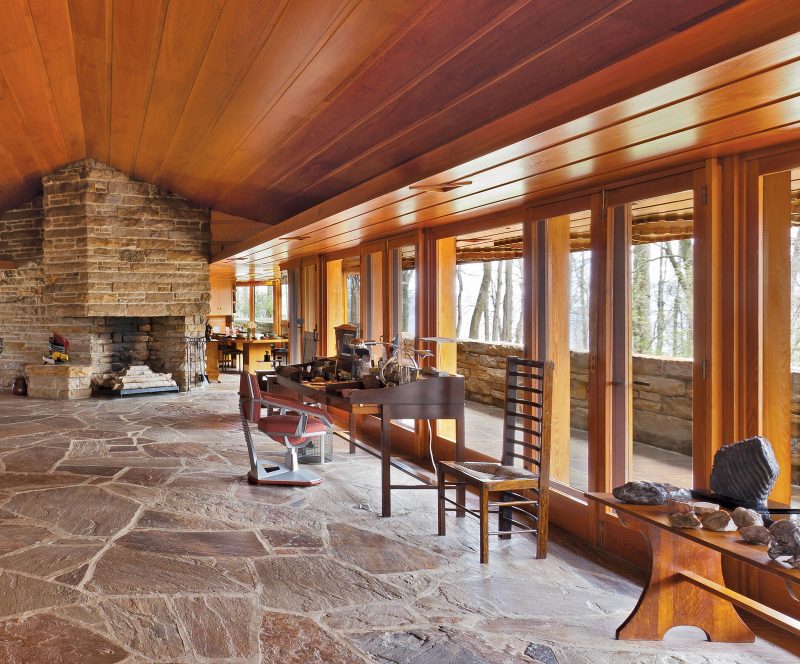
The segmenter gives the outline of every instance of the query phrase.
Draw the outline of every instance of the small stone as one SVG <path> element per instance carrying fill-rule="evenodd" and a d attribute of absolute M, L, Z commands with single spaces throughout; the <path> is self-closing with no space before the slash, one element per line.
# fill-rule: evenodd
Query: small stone
<path fill-rule="evenodd" d="M 800 568 L 800 526 L 789 520 L 779 520 L 772 524 L 769 529 L 771 539 L 768 551 L 768 555 L 774 560 L 778 560 L 787 564 L 795 568 Z"/>
<path fill-rule="evenodd" d="M 676 512 L 669 516 L 670 525 L 677 528 L 697 528 L 701 526 L 701 521 L 694 512 Z"/>
<path fill-rule="evenodd" d="M 666 501 L 666 506 L 670 513 L 671 514 L 687 514 L 693 512 L 693 507 L 690 503 L 682 501 L 676 500 L 670 500 Z"/>
<path fill-rule="evenodd" d="M 745 542 L 749 544 L 757 544 L 766 545 L 770 543 L 771 538 L 770 531 L 762 525 L 751 525 L 742 527 L 739 530 L 740 535 Z"/>
<path fill-rule="evenodd" d="M 698 502 L 693 504 L 693 509 L 696 513 L 700 515 L 709 514 L 716 512 L 720 510 L 720 505 L 708 502 Z"/>
<path fill-rule="evenodd" d="M 688 501 L 692 497 L 688 490 L 676 487 L 668 483 L 663 483 L 640 481 L 626 483 L 619 487 L 614 488 L 612 492 L 615 498 L 625 503 L 651 505 L 662 505 L 668 500 Z"/>
<path fill-rule="evenodd" d="M 751 509 L 740 507 L 738 507 L 730 514 L 737 528 L 741 529 L 750 526 L 763 526 L 763 518 L 759 513 Z"/>
<path fill-rule="evenodd" d="M 729 513 L 723 510 L 718 510 L 705 514 L 701 514 L 700 519 L 704 528 L 712 531 L 719 532 L 733 531 L 737 529 L 731 518 Z"/>

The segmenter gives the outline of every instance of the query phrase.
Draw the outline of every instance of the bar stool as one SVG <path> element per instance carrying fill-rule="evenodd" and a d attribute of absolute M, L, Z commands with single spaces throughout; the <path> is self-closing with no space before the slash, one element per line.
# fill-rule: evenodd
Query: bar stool
<path fill-rule="evenodd" d="M 273 357 L 273 365 L 276 370 L 279 367 L 284 364 L 288 364 L 289 350 L 288 348 L 275 348 L 272 353 Z"/>
<path fill-rule="evenodd" d="M 221 355 L 220 364 L 220 368 L 231 369 L 237 372 L 241 372 L 243 369 L 243 351 L 233 346 L 221 346 L 219 350 Z"/>

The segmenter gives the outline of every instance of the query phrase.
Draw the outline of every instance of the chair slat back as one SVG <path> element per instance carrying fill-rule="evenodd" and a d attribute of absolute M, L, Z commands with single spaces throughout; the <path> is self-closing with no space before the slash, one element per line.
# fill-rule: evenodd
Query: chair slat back
<path fill-rule="evenodd" d="M 240 376 L 239 397 L 240 395 L 240 406 L 242 414 L 249 422 L 256 422 L 260 419 L 261 413 L 261 405 L 259 400 L 261 399 L 261 392 L 257 377 L 253 374 L 243 372 Z"/>
<path fill-rule="evenodd" d="M 551 409 L 553 362 L 530 360 L 513 356 L 507 358 L 506 377 L 506 394 L 504 416 L 502 465 L 515 465 L 515 460 L 519 459 L 525 468 L 540 475 L 540 482 L 546 481 L 549 476 L 551 432 Z"/>

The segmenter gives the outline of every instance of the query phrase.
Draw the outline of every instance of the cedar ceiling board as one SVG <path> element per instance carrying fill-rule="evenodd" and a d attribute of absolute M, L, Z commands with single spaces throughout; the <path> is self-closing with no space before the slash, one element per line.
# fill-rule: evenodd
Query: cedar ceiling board
<path fill-rule="evenodd" d="M 133 173 L 144 179 L 158 171 L 164 152 L 175 132 L 207 52 L 225 4 L 223 0 L 170 0 L 164 25 L 154 77 Z"/>
<path fill-rule="evenodd" d="M 604 102 L 614 102 L 680 76 L 786 36 L 800 28 L 800 3 L 785 4 L 777 0 L 752 0 L 655 45 L 582 81 L 577 82 L 537 103 L 519 110 L 461 139 L 409 162 L 281 223 L 281 232 L 295 232 L 312 220 L 329 217 L 377 196 L 384 197 L 388 191 L 453 167 L 459 156 L 479 162 L 481 155 L 531 135 L 564 116 L 565 109 L 592 110 Z M 273 232 L 267 231 L 256 236 L 250 241 L 223 253 L 219 258 L 234 254 L 269 239 Z M 236 202 L 226 201 L 226 209 L 236 208 Z M 741 24 L 750 26 L 747 33 L 742 33 Z M 446 179 L 454 170 L 442 172 Z"/>
<path fill-rule="evenodd" d="M 737 138 L 727 140 L 727 151 L 738 151 L 775 143 L 796 138 L 799 131 L 793 126 L 787 132 L 777 131 L 775 138 L 767 136 L 741 139 Z M 715 149 L 715 144 L 711 143 L 705 149 L 697 148 L 690 153 L 680 151 L 666 156 L 657 154 L 648 155 L 647 160 L 656 160 L 665 167 L 681 161 L 687 158 L 698 158 L 707 157 L 711 153 L 716 152 L 720 154 L 725 153 L 726 149 Z M 504 201 L 497 201 L 484 205 L 480 205 L 478 209 L 486 211 L 493 209 L 499 212 L 506 209 L 511 205 L 519 206 L 526 202 L 524 198 L 530 198 L 530 194 L 526 196 L 518 195 Z M 453 216 L 465 211 L 454 211 L 448 207 L 439 212 L 445 216 L 433 215 L 433 220 L 440 220 L 454 221 Z M 609 173 L 615 172 L 610 162 L 592 170 L 600 174 Z M 621 174 L 633 170 L 630 159 L 616 160 L 624 165 Z M 303 253 L 317 253 L 321 250 L 319 246 L 305 245 Z M 789 100 L 783 104 L 789 103 L 793 104 L 800 119 L 800 103 L 796 100 Z M 767 109 L 760 109 L 753 113 L 764 115 Z M 609 156 L 605 155 L 595 161 L 604 161 Z M 745 128 L 752 130 L 758 123 L 752 124 Z M 361 228 L 357 231 L 360 235 L 366 229 Z M 337 242 L 333 247 L 339 248 L 341 241 Z M 730 126 L 735 127 L 737 123 L 733 121 Z M 750 132 L 744 131 L 746 137 Z M 721 122 L 727 122 L 732 119 L 727 119 Z M 292 253 L 292 258 L 297 257 Z M 419 225 L 425 225 L 424 221 Z"/>
<path fill-rule="evenodd" d="M 113 0 L 111 98 L 110 165 L 125 173 L 132 173 L 150 97 L 166 11 L 166 0 L 152 0 L 142 3 L 135 0 Z"/>
<path fill-rule="evenodd" d="M 173 134 L 163 148 L 164 154 L 158 170 L 150 179 L 175 191 L 180 191 L 174 184 L 186 170 L 185 165 L 195 163 L 195 152 L 214 128 L 229 101 L 268 38 L 284 10 L 288 0 L 277 2 L 248 2 L 227 2 L 222 12 L 205 56 Z M 188 182 L 186 187 L 194 189 L 192 183 Z"/>
<path fill-rule="evenodd" d="M 569 132 L 546 132 L 538 137 L 544 147 L 526 157 L 483 172 L 470 174 L 472 185 L 452 192 L 455 197 L 461 192 L 479 188 L 485 189 L 514 181 L 519 176 L 560 166 L 567 160 L 577 162 L 601 152 L 609 152 L 626 143 L 630 145 L 647 142 L 668 134 L 682 132 L 695 121 L 698 127 L 716 120 L 768 104 L 776 98 L 800 95 L 800 62 L 795 61 L 789 64 L 708 92 L 656 110 L 563 143 L 559 139 Z"/>
<path fill-rule="evenodd" d="M 539 152 L 530 157 L 504 164 L 495 169 L 481 173 L 462 171 L 459 176 L 473 179 L 474 185 L 448 193 L 453 199 L 479 186 L 490 187 L 529 175 L 532 169 L 543 170 L 547 167 L 558 167 L 564 163 L 564 151 L 575 162 L 595 154 L 601 142 L 606 150 L 624 140 L 635 142 L 657 137 L 669 128 L 676 130 L 690 118 L 719 116 L 763 103 L 777 96 L 800 90 L 800 65 L 795 62 L 775 69 L 777 57 L 796 56 L 800 47 L 800 40 L 794 38 L 782 47 L 768 46 L 768 57 L 740 57 L 733 63 L 728 63 L 666 86 L 656 92 L 643 95 L 643 99 L 623 102 L 596 114 L 597 118 L 583 119 L 569 124 L 570 128 L 556 128 L 524 142 L 524 150 L 529 152 L 539 148 Z M 741 64 L 745 60 L 750 60 L 753 66 L 767 68 L 762 74 L 735 81 L 731 86 L 721 87 L 723 81 L 717 77 L 741 77 L 747 75 Z M 441 201 L 442 194 L 426 192 L 418 196 L 403 198 L 399 205 L 421 207 L 429 201 Z M 602 131 L 582 136 L 575 125 L 598 127 L 604 124 L 610 126 Z M 671 106 L 667 104 L 690 90 L 695 93 L 708 89 L 712 90 Z M 394 206 L 390 204 L 381 207 L 382 213 L 392 213 Z M 626 121 L 619 118 L 625 113 L 632 114 L 632 119 Z M 656 107 L 654 113 L 645 113 L 646 107 Z M 509 150 L 503 150 L 500 159 L 507 158 Z M 577 134 L 573 141 L 562 142 Z M 552 147 L 542 149 L 548 143 Z"/>
<path fill-rule="evenodd" d="M 66 150 L 68 161 L 74 161 L 87 155 L 77 78 L 74 48 L 67 0 L 28 0 L 29 5 L 57 112 Z"/>
<path fill-rule="evenodd" d="M 736 131 L 742 130 L 749 133 L 796 120 L 797 101 L 791 99 L 779 104 L 757 108 L 758 114 L 739 113 L 737 117 L 730 117 L 732 109 L 721 107 L 722 121 L 680 131 L 677 126 L 669 127 L 670 119 L 683 116 L 684 121 L 678 124 L 686 125 L 685 117 L 697 117 L 687 111 L 686 115 L 670 114 L 668 109 L 660 109 L 653 115 L 666 117 L 643 123 L 650 134 L 640 132 L 624 124 L 610 127 L 607 131 L 615 135 L 610 140 L 591 135 L 566 144 L 557 145 L 541 152 L 536 159 L 528 158 L 522 166 L 513 165 L 501 167 L 514 175 L 525 174 L 515 180 L 504 177 L 498 177 L 478 191 L 468 187 L 444 194 L 426 192 L 397 204 L 385 206 L 367 213 L 367 219 L 355 220 L 360 224 L 390 223 L 408 214 L 438 217 L 437 210 L 446 210 L 448 214 L 481 205 L 519 195 L 535 193 L 539 187 L 552 184 L 540 178 L 549 172 L 562 173 L 564 168 L 585 168 L 598 155 L 605 156 L 603 163 L 608 164 L 610 154 L 618 160 L 636 152 L 646 158 L 651 158 L 652 148 L 673 144 L 689 143 L 684 136 L 701 142 L 707 139 L 705 132 L 708 126 L 715 127 L 711 142 L 721 142 L 728 135 L 737 136 Z M 737 106 L 741 101 L 745 112 L 750 101 L 745 91 L 716 89 L 710 95 L 729 100 Z M 781 75 L 789 87 L 796 86 L 791 81 L 800 81 L 800 63 L 793 63 L 792 68 L 797 69 L 796 77 L 790 72 L 767 72 L 766 76 Z M 316 228 L 315 237 L 325 237 L 328 233 L 322 228 Z M 659 134 L 658 129 L 671 129 L 675 132 L 670 135 Z M 634 123 L 644 121 L 648 116 L 634 118 Z M 757 118 L 745 124 L 746 117 Z M 596 165 L 591 172 L 598 173 Z M 411 208 L 403 213 L 403 207 Z M 568 159 L 573 159 L 571 166 Z"/>
<path fill-rule="evenodd" d="M 571 81 L 585 76 L 662 35 L 667 27 L 692 18 L 691 12 L 684 11 L 677 18 L 675 3 L 663 3 L 640 18 L 634 29 L 629 25 L 631 5 L 624 6 L 574 37 L 532 58 L 530 44 L 547 46 L 548 38 L 577 30 L 601 4 L 578 3 L 561 7 L 560 11 L 519 11 L 496 30 L 467 49 L 446 67 L 436 70 L 388 107 L 385 113 L 340 135 L 336 143 L 318 157 L 319 165 L 304 164 L 301 181 L 293 170 L 290 190 L 270 187 L 283 197 L 300 186 L 304 198 L 293 207 L 287 200 L 284 216 L 298 211 L 312 201 L 324 200 L 392 166 L 394 162 L 414 158 L 434 145 L 440 145 L 541 97 Z M 345 175 L 344 166 L 338 168 L 339 173 L 329 186 L 313 193 L 304 191 L 324 180 L 327 164 L 343 164 L 358 169 L 351 175 Z M 720 2 L 713 0 L 707 3 L 694 5 L 693 9 L 702 13 Z M 284 164 L 288 154 L 273 160 L 272 164 Z M 581 14 L 570 15 L 566 7 L 579 9 Z M 432 112 L 429 101 L 433 98 L 440 100 Z M 260 177 L 272 176 L 268 169 L 260 169 Z M 510 44 L 519 44 L 519 52 L 512 51 Z M 387 135 L 396 137 L 389 144 L 384 140 Z M 503 60 L 497 62 L 497 53 L 503 53 Z M 527 66 L 514 66 L 527 59 Z M 280 210 L 272 200 L 271 210 Z M 498 80 L 485 87 L 482 82 Z M 507 75 L 499 68 L 511 69 Z M 375 153 L 375 145 L 383 149 Z M 443 111 L 438 107 L 451 106 Z"/>
<path fill-rule="evenodd" d="M 216 187 L 223 186 L 236 174 L 225 163 L 225 157 L 229 148 L 245 140 L 264 112 L 276 103 L 303 73 L 335 31 L 350 15 L 355 5 L 353 1 L 338 0 L 320 4 L 315 0 L 302 0 L 291 3 L 281 17 L 240 85 L 232 95 L 213 129 L 197 147 L 195 167 L 178 178 L 176 186 L 184 190 L 193 192 L 193 198 L 214 206 L 213 192 Z M 306 98 L 273 116 L 271 124 L 279 134 L 290 132 L 295 124 L 300 121 L 307 105 L 314 107 L 315 100 Z M 360 30 L 350 34 L 351 41 L 359 38 Z"/>
<path fill-rule="evenodd" d="M 39 42 L 27 2 L 23 0 L 12 0 L 3 4 L 3 19 L 0 24 L 0 72 L 27 129 L 28 136 L 38 155 L 39 161 L 45 169 L 52 170 L 67 161 L 67 153 Z"/>
<path fill-rule="evenodd" d="M 110 161 L 111 65 L 111 40 L 112 0 L 69 0 L 69 6 L 75 54 L 77 76 L 86 143 L 87 155 L 105 163 Z"/>
<path fill-rule="evenodd" d="M 425 0 L 394 0 L 390 2 L 373 2 L 361 3 L 329 30 L 324 40 L 295 76 L 288 78 L 277 93 L 266 86 L 261 86 L 256 100 L 232 104 L 229 108 L 232 115 L 226 123 L 236 126 L 248 121 L 249 117 L 236 118 L 251 106 L 263 109 L 256 122 L 251 123 L 245 138 L 236 144 L 222 142 L 215 148 L 225 155 L 220 167 L 236 175 L 236 181 L 266 167 L 272 160 L 282 158 L 281 153 L 275 154 L 275 150 L 286 143 L 293 145 L 290 157 L 294 161 L 297 148 L 308 152 L 308 139 L 302 139 L 300 149 L 292 139 L 296 134 L 307 135 L 306 129 L 321 113 L 327 117 L 326 110 L 337 109 L 335 117 L 355 119 L 359 110 L 347 104 L 339 90 L 353 88 L 351 81 L 359 70 L 371 70 L 369 62 L 383 63 L 384 42 L 417 13 Z M 224 201 L 224 191 L 229 187 L 214 179 L 212 170 L 204 168 L 202 173 L 209 181 L 210 198 Z M 266 71 L 273 71 L 268 61 L 262 68 Z M 289 35 L 293 32 L 292 25 L 286 25 Z M 357 100 L 363 103 L 363 93 Z M 394 80 L 384 82 L 396 85 Z M 264 155 L 273 155 L 266 161 Z M 302 116 L 297 110 L 304 109 Z"/>
<path fill-rule="evenodd" d="M 399 94 L 405 94 L 421 82 L 443 60 L 462 50 L 496 15 L 514 3 L 510 0 L 469 0 L 465 2 L 445 2 L 432 5 L 427 13 L 420 15 L 395 38 L 384 44 L 338 94 L 333 98 L 294 135 L 283 141 L 274 154 L 269 150 L 274 147 L 269 141 L 255 140 L 252 146 L 243 146 L 233 163 L 241 180 L 252 181 L 257 188 L 278 192 L 270 198 L 279 200 L 286 197 L 286 192 L 274 186 L 288 176 L 300 184 L 308 177 L 314 178 L 317 165 L 311 165 L 309 157 L 328 143 L 336 141 L 359 142 L 365 118 L 375 114 Z M 359 32 L 368 31 L 374 33 L 373 44 L 364 53 L 354 52 L 357 60 L 367 60 L 366 56 L 389 36 L 389 29 L 404 25 L 402 20 L 392 27 L 387 23 L 382 30 L 375 30 L 376 19 L 366 13 L 361 21 L 355 21 L 349 29 Z M 347 53 L 355 51 L 352 36 L 344 32 L 336 40 L 336 51 Z M 491 59 L 470 72 L 473 81 L 480 80 L 493 65 Z M 437 100 L 437 105 L 450 96 L 444 84 L 426 101 Z M 323 174 L 340 161 L 334 159 L 326 162 Z M 495 60 L 507 56 L 501 52 L 494 55 Z M 448 82 L 452 85 L 457 82 L 454 77 Z M 457 84 L 463 85 L 463 77 Z"/>

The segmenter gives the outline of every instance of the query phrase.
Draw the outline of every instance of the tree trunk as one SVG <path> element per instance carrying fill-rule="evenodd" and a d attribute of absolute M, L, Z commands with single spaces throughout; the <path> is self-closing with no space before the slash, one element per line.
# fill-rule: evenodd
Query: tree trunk
<path fill-rule="evenodd" d="M 652 342 L 650 324 L 650 289 L 649 266 L 649 245 L 643 244 L 633 246 L 632 285 L 631 297 L 632 317 L 632 330 L 633 352 L 646 353 L 650 351 Z"/>
<path fill-rule="evenodd" d="M 456 269 L 457 287 L 457 304 L 456 337 L 461 339 L 462 315 L 462 306 L 463 284 L 463 276 L 461 271 L 457 265 Z"/>
<path fill-rule="evenodd" d="M 501 339 L 506 342 L 512 342 L 513 311 L 513 299 L 514 295 L 513 288 L 513 260 L 505 260 L 505 290 L 503 304 L 503 317 L 501 333 Z"/>
<path fill-rule="evenodd" d="M 487 336 L 487 340 L 491 340 L 495 341 L 500 339 L 500 335 L 502 308 L 502 293 L 504 285 L 503 272 L 500 263 L 493 263 L 496 268 L 497 279 L 494 292 L 492 299 L 492 316 L 491 337 Z"/>
<path fill-rule="evenodd" d="M 482 316 L 487 319 L 486 312 L 489 295 L 492 283 L 492 277 L 491 264 L 487 262 L 483 264 L 483 274 L 476 303 L 471 318 L 469 330 L 469 339 L 478 339 L 481 320 Z"/>
<path fill-rule="evenodd" d="M 661 242 L 659 257 L 659 278 L 657 286 L 656 321 L 655 325 L 654 340 L 655 351 L 657 355 L 662 356 L 664 351 L 665 331 L 665 307 L 666 305 L 664 296 L 665 276 L 665 260 L 666 246 Z"/>

